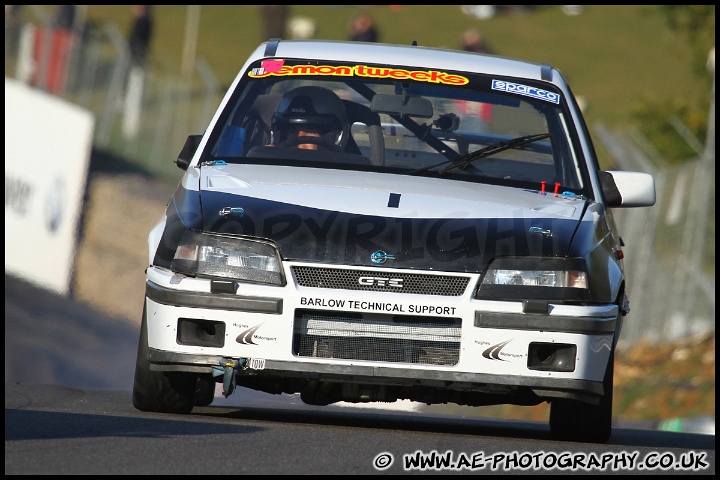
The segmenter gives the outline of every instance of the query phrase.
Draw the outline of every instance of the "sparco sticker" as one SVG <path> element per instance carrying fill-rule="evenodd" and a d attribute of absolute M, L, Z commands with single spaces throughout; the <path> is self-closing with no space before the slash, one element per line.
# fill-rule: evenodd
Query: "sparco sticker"
<path fill-rule="evenodd" d="M 534 87 L 498 80 L 493 80 L 492 85 L 492 89 L 495 90 L 518 94 L 543 100 L 553 103 L 558 104 L 560 103 L 560 97 L 558 94 Z"/>

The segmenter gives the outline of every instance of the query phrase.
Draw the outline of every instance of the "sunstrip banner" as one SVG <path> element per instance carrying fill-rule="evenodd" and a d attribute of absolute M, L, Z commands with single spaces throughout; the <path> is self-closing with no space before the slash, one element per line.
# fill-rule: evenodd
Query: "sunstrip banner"
<path fill-rule="evenodd" d="M 346 66 L 330 65 L 304 65 L 286 66 L 279 60 L 265 60 L 261 67 L 252 69 L 248 74 L 251 78 L 262 78 L 270 76 L 337 76 L 348 77 L 352 76 L 398 80 L 412 80 L 420 82 L 435 83 L 449 85 L 464 85 L 469 83 L 469 79 L 463 76 L 435 70 L 412 70 L 384 67 L 372 67 L 365 65 Z"/>

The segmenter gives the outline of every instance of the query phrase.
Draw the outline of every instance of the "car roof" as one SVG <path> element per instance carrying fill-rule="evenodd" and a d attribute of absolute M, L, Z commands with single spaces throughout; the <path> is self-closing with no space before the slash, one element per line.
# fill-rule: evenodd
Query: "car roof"
<path fill-rule="evenodd" d="M 566 86 L 565 81 L 559 71 L 548 65 L 494 55 L 476 53 L 459 50 L 420 46 L 348 41 L 318 40 L 281 40 L 273 39 L 261 44 L 250 57 L 249 61 L 254 61 L 264 57 L 314 59 L 330 60 L 347 62 L 389 64 L 435 69 L 443 69 L 517 77 L 550 82 L 562 87 Z"/>

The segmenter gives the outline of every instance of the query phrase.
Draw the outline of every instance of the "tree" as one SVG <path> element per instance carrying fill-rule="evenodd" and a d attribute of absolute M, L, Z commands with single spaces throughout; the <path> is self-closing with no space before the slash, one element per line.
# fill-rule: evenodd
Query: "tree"
<path fill-rule="evenodd" d="M 708 55 L 715 44 L 715 5 L 670 5 L 657 7 L 659 12 L 664 16 L 669 27 L 686 39 L 693 53 L 693 73 L 702 79 L 707 88 L 692 93 L 684 92 L 671 102 L 656 103 L 646 102 L 634 112 L 633 116 L 638 122 L 643 133 L 670 164 L 697 158 L 698 153 L 677 130 L 679 125 L 687 137 L 687 131 L 701 143 L 705 143 L 708 130 L 710 105 L 714 100 L 714 72 L 708 72 Z"/>

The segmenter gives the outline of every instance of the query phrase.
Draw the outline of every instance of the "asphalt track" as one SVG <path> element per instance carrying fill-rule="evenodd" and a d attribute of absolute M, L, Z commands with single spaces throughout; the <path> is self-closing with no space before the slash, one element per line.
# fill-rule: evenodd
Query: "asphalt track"
<path fill-rule="evenodd" d="M 525 474 L 529 473 L 572 474 L 584 473 L 715 474 L 715 435 L 669 432 L 622 426 L 614 428 L 610 443 L 599 445 L 552 441 L 546 424 L 482 418 L 337 406 L 310 407 L 291 396 L 265 395 L 243 390 L 185 416 L 141 413 L 132 407 L 131 389 L 138 330 L 124 321 L 6 275 L 5 280 L 5 474 L 367 474 L 404 473 Z M 448 455 L 455 467 L 411 469 L 404 465 L 405 455 Z M 692 461 L 702 469 L 662 468 L 638 470 L 639 462 L 652 460 L 677 462 Z M 576 468 L 560 468 L 560 458 L 576 460 Z M 596 467 L 594 462 L 604 462 L 604 468 Z"/>

